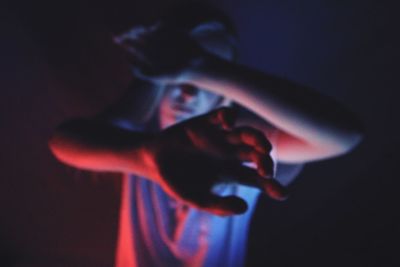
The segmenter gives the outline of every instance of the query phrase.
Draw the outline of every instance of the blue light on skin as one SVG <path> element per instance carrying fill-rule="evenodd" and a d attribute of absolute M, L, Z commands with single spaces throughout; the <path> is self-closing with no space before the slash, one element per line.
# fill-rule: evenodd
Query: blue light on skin
<path fill-rule="evenodd" d="M 160 102 L 159 111 L 159 120 L 161 129 L 171 126 L 182 121 L 208 112 L 222 105 L 229 105 L 230 101 L 221 97 L 221 96 L 213 93 L 201 88 L 197 88 L 187 84 L 169 84 L 164 89 L 164 93 Z M 203 31 L 197 31 L 191 35 L 199 44 L 204 49 L 210 53 L 230 61 L 234 61 L 234 49 L 230 43 L 226 40 L 226 34 L 222 32 L 215 32 L 208 30 Z"/>

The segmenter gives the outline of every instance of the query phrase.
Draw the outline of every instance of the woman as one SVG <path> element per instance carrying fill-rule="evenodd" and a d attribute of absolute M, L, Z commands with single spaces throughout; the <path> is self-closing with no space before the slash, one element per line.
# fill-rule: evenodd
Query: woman
<path fill-rule="evenodd" d="M 236 35 L 230 21 L 216 9 L 202 5 L 179 7 L 158 22 L 148 27 L 136 28 L 114 39 L 124 48 L 133 66 L 133 72 L 137 79 L 130 92 L 118 103 L 93 120 L 72 120 L 61 125 L 50 142 L 51 149 L 60 160 L 76 167 L 98 171 L 114 171 L 134 174 L 125 176 L 116 266 L 240 266 L 244 264 L 245 248 L 249 221 L 260 191 L 278 200 L 286 198 L 285 190 L 273 177 L 287 184 L 295 177 L 302 163 L 333 157 L 347 153 L 360 141 L 361 135 L 357 121 L 337 103 L 305 87 L 234 63 L 236 56 Z M 148 100 L 150 95 L 155 101 L 147 104 L 146 114 L 131 116 L 145 110 L 137 99 Z M 134 97 L 135 105 L 128 104 Z"/>

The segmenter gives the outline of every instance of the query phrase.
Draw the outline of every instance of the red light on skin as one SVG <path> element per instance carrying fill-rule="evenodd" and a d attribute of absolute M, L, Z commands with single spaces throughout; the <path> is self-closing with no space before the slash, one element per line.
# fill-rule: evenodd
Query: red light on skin
<path fill-rule="evenodd" d="M 129 187 L 127 181 L 128 177 L 124 177 L 123 183 L 122 200 L 120 211 L 120 217 L 119 230 L 116 253 L 116 260 L 115 267 L 140 267 L 136 265 L 135 258 L 136 257 L 135 252 L 133 237 L 131 218 L 129 210 L 130 206 L 128 194 L 129 194 Z"/>

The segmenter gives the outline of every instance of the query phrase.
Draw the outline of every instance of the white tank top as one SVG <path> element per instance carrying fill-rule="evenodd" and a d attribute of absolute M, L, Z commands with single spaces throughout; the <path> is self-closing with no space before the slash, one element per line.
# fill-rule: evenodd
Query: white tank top
<path fill-rule="evenodd" d="M 221 217 L 186 206 L 168 195 L 156 184 L 147 179 L 131 175 L 125 175 L 123 181 L 118 240 L 116 258 L 116 267 L 198 267 L 202 266 L 211 267 L 235 267 L 244 266 L 247 246 L 247 239 L 250 220 L 255 208 L 260 190 L 236 184 L 225 184 L 217 187 L 215 192 L 220 195 L 236 195 L 244 199 L 248 205 L 248 209 L 244 214 L 226 217 Z M 279 165 L 279 169 L 275 167 L 277 179 L 286 186 L 301 170 L 301 165 Z M 271 156 L 275 159 L 276 151 L 272 150 Z"/>

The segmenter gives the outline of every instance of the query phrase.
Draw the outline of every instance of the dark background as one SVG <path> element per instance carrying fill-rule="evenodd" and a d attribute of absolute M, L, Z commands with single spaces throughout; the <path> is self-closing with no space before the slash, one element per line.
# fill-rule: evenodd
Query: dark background
<path fill-rule="evenodd" d="M 303 83 L 337 99 L 359 116 L 365 127 L 365 140 L 352 153 L 343 157 L 307 165 L 296 181 L 290 186 L 291 198 L 281 204 L 261 197 L 252 224 L 248 249 L 248 266 L 400 266 L 399 252 L 399 184 L 397 170 L 399 145 L 398 106 L 399 19 L 395 1 L 281 1 L 237 1 L 220 0 L 211 2 L 221 7 L 236 23 L 240 38 L 239 50 L 241 63 Z M 90 105 L 83 108 L 63 93 L 86 91 L 90 94 L 99 91 L 95 105 L 103 100 L 102 89 L 122 88 L 128 80 L 123 58 L 110 43 L 108 32 L 124 30 L 132 24 L 152 21 L 160 11 L 176 1 L 147 0 L 143 1 L 126 0 L 104 1 L 62 1 L 47 3 L 40 1 L 14 1 L 1 10 L 0 76 L 1 80 L 0 134 L 1 138 L 0 223 L 0 266 L 112 266 L 116 240 L 120 187 L 120 179 L 111 175 L 92 175 L 79 173 L 56 162 L 46 151 L 46 141 L 54 127 L 66 117 L 82 114 L 90 114 Z M 47 165 L 49 172 L 57 173 L 61 168 L 67 175 L 49 178 L 45 171 Z"/>

